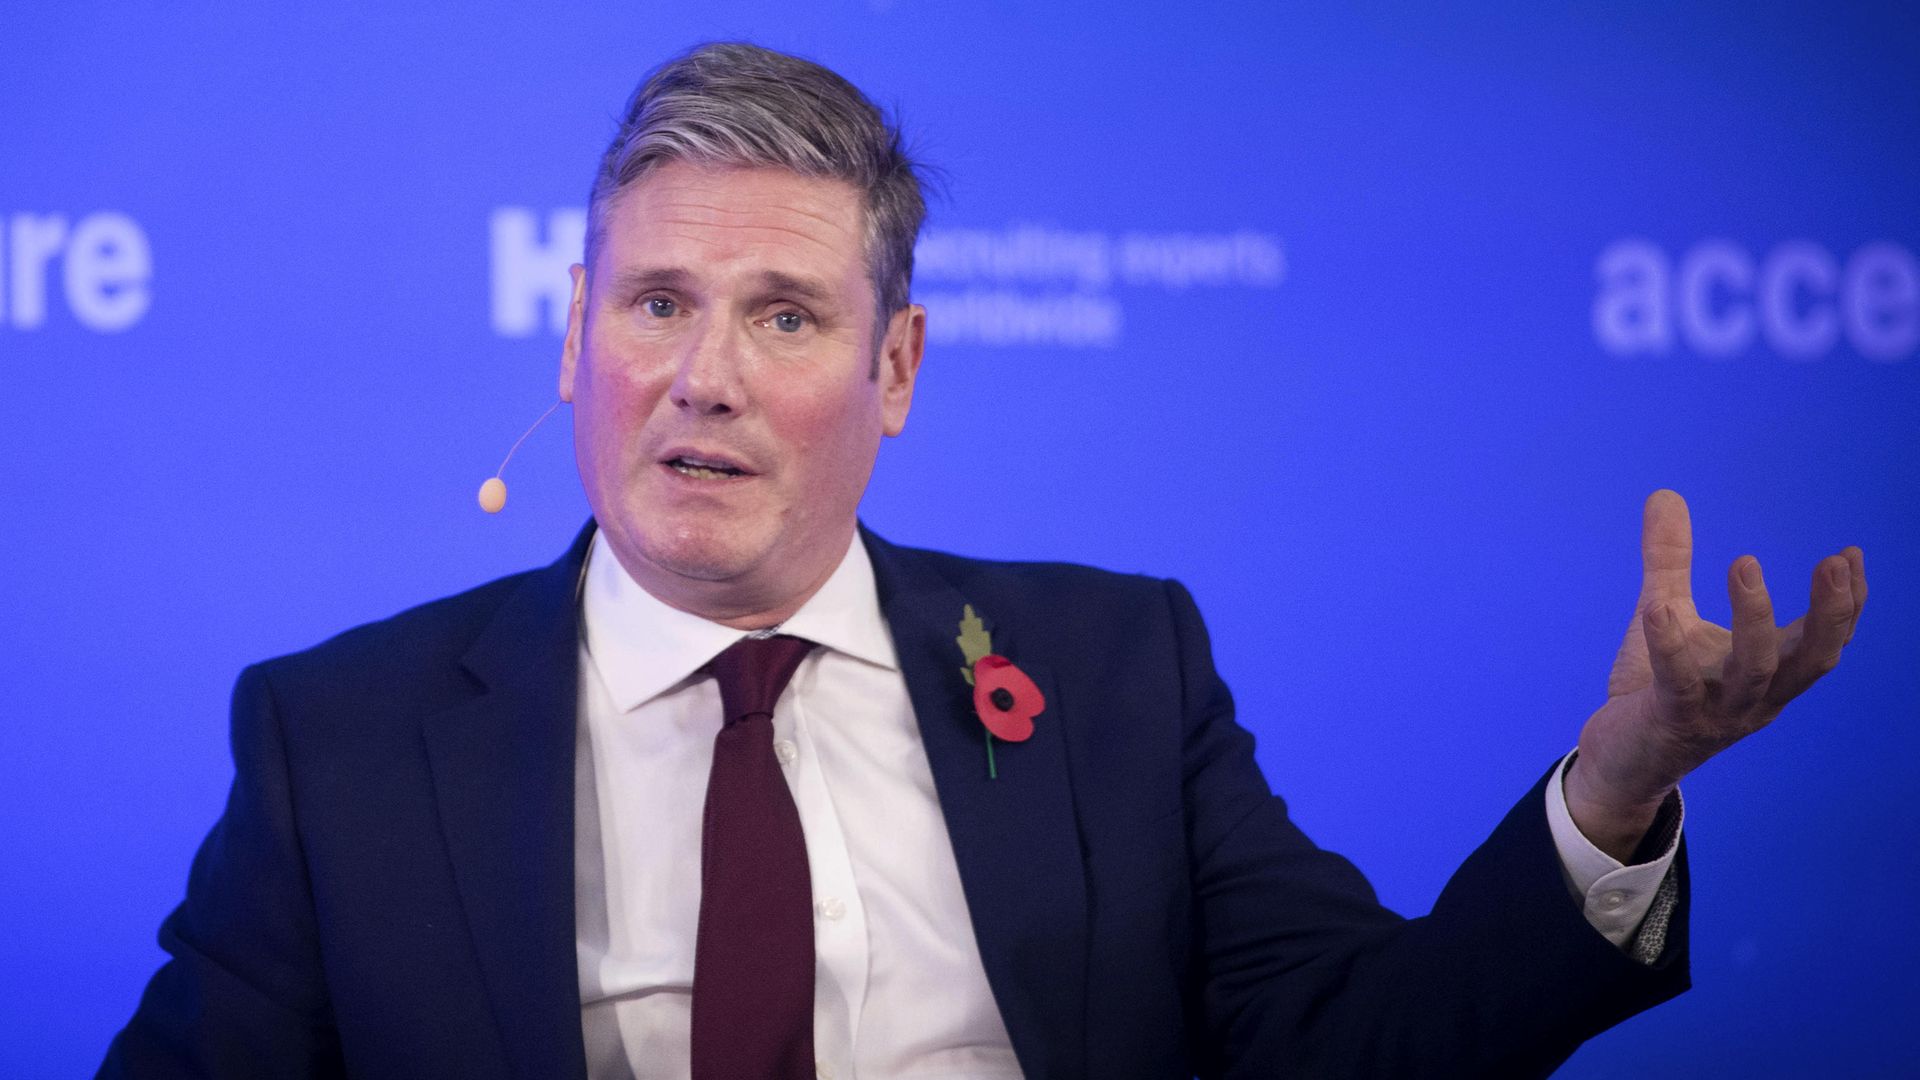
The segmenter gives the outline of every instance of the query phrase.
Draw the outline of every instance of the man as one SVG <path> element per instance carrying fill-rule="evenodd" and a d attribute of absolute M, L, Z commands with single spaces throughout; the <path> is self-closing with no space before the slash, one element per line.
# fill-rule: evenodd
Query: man
<path fill-rule="evenodd" d="M 988 563 L 896 547 L 859 528 L 855 513 L 882 438 L 903 430 L 921 361 L 926 313 L 907 299 L 921 194 L 896 135 L 858 91 L 824 68 L 746 45 L 714 45 L 669 62 L 638 90 L 595 182 L 559 376 L 594 522 L 560 560 L 247 670 L 234 695 L 234 791 L 161 938 L 171 956 L 109 1052 L 103 1075 L 1062 1077 L 1543 1075 L 1596 1031 L 1686 988 L 1685 880 L 1675 787 L 1690 769 L 1765 722 L 1836 662 L 1866 595 L 1857 549 L 1816 567 L 1809 615 L 1778 631 L 1754 560 L 1733 564 L 1731 631 L 1700 621 L 1689 598 L 1690 527 L 1680 498 L 1660 492 L 1647 502 L 1643 594 L 1602 704 L 1571 754 L 1520 801 L 1421 919 L 1380 909 L 1359 873 L 1297 832 L 1259 774 L 1189 597 L 1178 584 L 1061 565 Z"/>

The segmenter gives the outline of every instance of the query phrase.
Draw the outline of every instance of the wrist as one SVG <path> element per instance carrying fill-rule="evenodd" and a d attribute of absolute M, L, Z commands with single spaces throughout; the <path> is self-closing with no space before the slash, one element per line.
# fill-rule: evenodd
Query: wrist
<path fill-rule="evenodd" d="M 1595 768 L 1581 769 L 1577 752 L 1563 773 L 1563 793 L 1569 815 L 1580 832 L 1598 849 L 1623 864 L 1627 863 L 1648 833 L 1672 792 L 1671 787 L 1649 795 L 1628 795 L 1608 785 Z"/>

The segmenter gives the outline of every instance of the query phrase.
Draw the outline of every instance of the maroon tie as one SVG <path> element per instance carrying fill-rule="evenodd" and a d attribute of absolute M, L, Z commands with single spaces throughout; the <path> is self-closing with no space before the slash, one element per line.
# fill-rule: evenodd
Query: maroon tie
<path fill-rule="evenodd" d="M 813 1037 L 814 945 L 810 875 L 801 822 L 773 748 L 772 713 L 784 688 L 813 643 L 794 637 L 740 640 L 709 664 L 721 691 L 725 724 L 716 738 L 704 810 L 701 888 L 691 1023 L 691 1059 L 693 1080 L 804 1080 L 814 1075 Z"/>

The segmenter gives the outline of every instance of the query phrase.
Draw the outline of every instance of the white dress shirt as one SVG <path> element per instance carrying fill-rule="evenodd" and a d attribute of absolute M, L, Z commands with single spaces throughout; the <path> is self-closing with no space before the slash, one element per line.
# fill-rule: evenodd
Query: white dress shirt
<path fill-rule="evenodd" d="M 1665 885 L 1676 851 L 1685 809 L 1681 802 L 1671 842 L 1656 860 L 1627 866 L 1594 846 L 1572 821 L 1564 793 L 1564 776 L 1575 754 L 1564 757 L 1546 787 L 1548 821 L 1563 866 L 1563 875 L 1574 898 L 1582 902 L 1585 918 L 1612 943 L 1626 950 L 1636 944 L 1634 938 L 1658 899 L 1660 931 L 1656 945 L 1664 942 L 1665 920 L 1676 897 L 1675 886 Z M 1634 948 L 1635 957 L 1649 964 L 1661 949 Z"/>
<path fill-rule="evenodd" d="M 985 976 L 943 815 L 865 550 L 856 538 L 835 574 L 781 629 L 820 644 L 802 663 L 774 712 L 775 749 L 800 814 L 816 903 L 815 1050 L 820 1077 L 996 1080 L 1022 1075 Z M 600 534 L 595 539 L 585 577 L 576 772 L 576 956 L 591 1077 L 688 1078 L 691 992 L 700 891 L 701 819 L 721 705 L 716 682 L 697 671 L 745 633 L 672 609 L 645 592 L 626 574 Z"/>
<path fill-rule="evenodd" d="M 780 630 L 816 642 L 775 708 L 774 745 L 802 821 L 816 903 L 815 1052 L 819 1077 L 997 1080 L 1022 1076 L 986 978 L 932 776 L 878 597 L 871 562 L 857 535 L 836 572 Z M 721 708 L 717 684 L 699 669 L 746 633 L 670 608 L 635 583 L 597 533 L 584 572 L 575 787 L 577 960 L 589 1075 L 595 1080 L 689 1078 L 690 1009 L 700 888 L 701 818 Z M 1567 814 L 1561 783 L 1565 762 L 1548 786 L 1547 814 L 1572 893 L 1584 902 L 1586 917 L 1615 944 L 1626 948 L 1674 857 L 1626 868 L 1588 843 Z"/>

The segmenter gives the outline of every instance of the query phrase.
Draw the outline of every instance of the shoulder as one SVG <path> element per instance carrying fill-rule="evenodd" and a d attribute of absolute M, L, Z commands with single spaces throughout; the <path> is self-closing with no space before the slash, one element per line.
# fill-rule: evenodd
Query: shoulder
<path fill-rule="evenodd" d="M 355 687 L 390 687 L 409 684 L 420 690 L 430 690 L 434 680 L 460 678 L 459 661 L 512 596 L 542 570 L 529 570 L 497 579 L 456 594 L 411 607 L 386 618 L 352 627 L 306 649 L 260 661 L 251 670 L 283 692 L 302 698 L 316 691 L 327 697 Z"/>
<path fill-rule="evenodd" d="M 1002 601 L 1024 608 L 1031 605 L 1048 606 L 1064 602 L 1083 605 L 1162 603 L 1168 588 L 1180 589 L 1179 583 L 1152 575 L 1111 570 L 1073 562 L 980 559 L 938 550 L 896 545 L 873 538 L 889 556 L 933 574 L 964 595 Z"/>
<path fill-rule="evenodd" d="M 243 677 L 270 681 L 277 695 L 296 700 L 330 701 L 355 700 L 374 705 L 426 703 L 470 696 L 479 686 L 463 662 L 484 648 L 491 655 L 505 651 L 531 662 L 538 657 L 538 643 L 572 639 L 573 594 L 592 534 L 590 524 L 559 559 L 547 566 L 512 574 L 347 630 L 309 648 L 258 663 Z"/>
<path fill-rule="evenodd" d="M 519 587 L 541 571 L 527 570 L 493 580 L 458 593 L 419 604 L 383 618 L 346 629 L 308 648 L 262 661 L 260 666 L 289 673 L 306 668 L 327 668 L 344 664 L 382 666 L 416 657 L 457 658 Z"/>
<path fill-rule="evenodd" d="M 1187 646 L 1204 643 L 1204 632 L 1188 591 L 1175 580 L 1146 574 L 1121 572 L 1070 562 L 979 559 L 935 550 L 895 545 L 867 534 L 884 595 L 893 589 L 912 594 L 913 602 L 953 608 L 953 619 L 958 620 L 963 602 L 984 619 L 991 630 L 1007 629 L 1028 643 L 1043 639 L 1080 653 L 1092 649 L 1111 659 L 1142 656 L 1171 657 Z"/>

